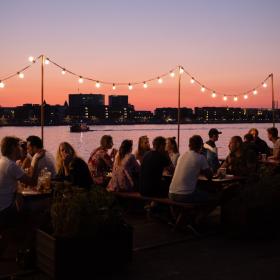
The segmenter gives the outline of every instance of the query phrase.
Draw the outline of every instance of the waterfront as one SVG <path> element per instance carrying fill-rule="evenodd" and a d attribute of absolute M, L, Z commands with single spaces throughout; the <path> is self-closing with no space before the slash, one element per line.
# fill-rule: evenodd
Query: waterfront
<path fill-rule="evenodd" d="M 99 145 L 99 141 L 102 135 L 107 134 L 113 135 L 114 147 L 118 148 L 123 139 L 132 139 L 134 143 L 134 151 L 137 146 L 138 138 L 143 135 L 147 135 L 150 139 L 150 143 L 154 137 L 159 136 L 169 137 L 176 136 L 177 138 L 177 125 L 127 125 L 118 126 L 114 126 L 90 126 L 91 131 L 83 133 L 70 133 L 69 126 L 59 126 L 45 127 L 44 133 L 45 137 L 45 147 L 55 156 L 59 142 L 66 141 L 72 144 L 82 158 L 87 160 L 92 150 Z M 228 144 L 231 136 L 237 135 L 244 136 L 251 127 L 256 127 L 259 131 L 260 137 L 266 141 L 270 147 L 272 143 L 268 141 L 267 136 L 266 129 L 273 125 L 269 123 L 261 124 L 187 124 L 181 125 L 180 142 L 180 151 L 181 153 L 187 150 L 187 144 L 189 137 L 195 134 L 200 134 L 205 142 L 208 138 L 208 132 L 211 127 L 215 127 L 223 132 L 220 136 L 217 146 L 219 147 L 219 156 L 223 158 L 228 154 Z M 13 135 L 25 139 L 30 135 L 36 135 L 40 136 L 41 131 L 41 127 L 0 127 L 0 138 L 9 135 Z M 275 125 L 279 130 L 279 123 Z"/>

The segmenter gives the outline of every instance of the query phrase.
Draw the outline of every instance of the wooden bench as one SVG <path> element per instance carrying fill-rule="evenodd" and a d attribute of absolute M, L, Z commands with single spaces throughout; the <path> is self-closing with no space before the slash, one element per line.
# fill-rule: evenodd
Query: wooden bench
<path fill-rule="evenodd" d="M 170 207 L 171 213 L 173 217 L 175 222 L 174 225 L 175 230 L 182 218 L 187 212 L 194 211 L 199 211 L 204 208 L 210 205 L 209 204 L 208 202 L 204 203 L 187 203 L 177 202 L 171 199 L 167 198 L 163 198 L 149 197 L 143 196 L 138 192 L 114 192 L 115 196 L 119 198 L 136 200 L 140 200 L 150 202 L 154 201 L 160 204 L 166 205 Z M 177 214 L 174 208 L 176 208 L 180 211 L 177 212 Z"/>

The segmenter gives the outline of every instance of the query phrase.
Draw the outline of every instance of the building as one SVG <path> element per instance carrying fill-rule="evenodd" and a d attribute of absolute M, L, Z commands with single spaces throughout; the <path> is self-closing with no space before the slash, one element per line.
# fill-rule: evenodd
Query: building
<path fill-rule="evenodd" d="M 110 95 L 109 98 L 109 106 L 113 108 L 117 108 L 128 107 L 128 96 L 126 95 Z"/>
<path fill-rule="evenodd" d="M 165 108 L 156 108 L 154 115 L 155 119 L 163 123 L 173 123 L 177 122 L 178 118 L 178 108 L 172 108 L 169 107 Z M 182 107 L 184 108 L 180 108 L 180 119 L 182 123 L 186 122 L 190 122 L 193 118 L 193 110 L 190 108 Z"/>

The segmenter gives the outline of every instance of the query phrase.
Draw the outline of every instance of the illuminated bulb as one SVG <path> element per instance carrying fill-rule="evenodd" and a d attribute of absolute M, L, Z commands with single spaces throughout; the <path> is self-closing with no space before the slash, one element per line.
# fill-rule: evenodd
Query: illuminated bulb
<path fill-rule="evenodd" d="M 182 74 L 184 73 L 184 68 L 182 67 L 180 67 L 179 73 Z"/>
<path fill-rule="evenodd" d="M 45 61 L 45 65 L 48 65 L 50 62 L 48 58 L 46 58 Z"/>
<path fill-rule="evenodd" d="M 62 75 L 65 75 L 66 73 L 65 69 L 64 68 L 61 72 Z"/>
<path fill-rule="evenodd" d="M 20 72 L 18 72 L 18 77 L 21 79 L 25 78 L 24 77 L 24 73 Z"/>
<path fill-rule="evenodd" d="M 133 87 L 130 83 L 128 86 L 129 91 L 130 90 L 134 89 L 133 88 Z"/>
<path fill-rule="evenodd" d="M 112 87 L 113 90 L 117 89 L 116 88 L 115 84 L 113 84 Z"/>
<path fill-rule="evenodd" d="M 237 100 L 238 102 L 238 97 L 236 95 L 233 100 L 236 102 Z"/>
<path fill-rule="evenodd" d="M 267 88 L 267 84 L 265 82 L 262 84 L 263 88 Z"/>
<path fill-rule="evenodd" d="M 253 95 L 257 95 L 258 93 L 258 91 L 257 90 L 253 90 Z"/>
<path fill-rule="evenodd" d="M 195 79 L 192 77 L 190 81 L 191 84 L 194 84 L 195 83 Z"/>
<path fill-rule="evenodd" d="M 33 56 L 29 56 L 28 60 L 31 62 L 35 62 L 34 57 Z"/>
<path fill-rule="evenodd" d="M 171 70 L 170 75 L 172 78 L 176 76 L 175 75 L 174 71 L 172 71 Z"/>
<path fill-rule="evenodd" d="M 0 82 L 0 88 L 4 88 L 5 86 L 5 85 L 1 80 Z"/>
<path fill-rule="evenodd" d="M 244 96 L 244 99 L 248 99 L 248 95 L 246 93 Z"/>
<path fill-rule="evenodd" d="M 99 88 L 100 88 L 101 85 L 99 81 L 96 82 L 96 87 Z"/>
<path fill-rule="evenodd" d="M 144 88 L 148 88 L 148 84 L 145 82 L 144 81 L 143 86 Z"/>
<path fill-rule="evenodd" d="M 226 96 L 224 96 L 223 99 L 225 101 L 227 101 L 228 97 Z"/>
<path fill-rule="evenodd" d="M 160 78 L 157 79 L 159 84 L 162 84 L 163 82 L 162 78 L 158 77 Z"/>
<path fill-rule="evenodd" d="M 203 85 L 201 88 L 201 92 L 205 92 L 205 87 Z"/>
<path fill-rule="evenodd" d="M 216 91 L 213 91 L 211 96 L 213 97 L 211 98 L 215 98 L 217 96 L 215 92 Z"/>
<path fill-rule="evenodd" d="M 82 84 L 83 83 L 83 79 L 80 75 L 80 77 L 78 81 L 78 82 Z"/>

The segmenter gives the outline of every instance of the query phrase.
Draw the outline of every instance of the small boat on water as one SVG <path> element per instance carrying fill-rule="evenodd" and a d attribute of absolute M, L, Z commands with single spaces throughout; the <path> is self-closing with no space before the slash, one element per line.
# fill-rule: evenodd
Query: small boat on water
<path fill-rule="evenodd" d="M 89 131 L 89 126 L 85 123 L 81 123 L 83 122 L 75 124 L 74 124 L 70 126 L 70 132 L 85 132 Z"/>

